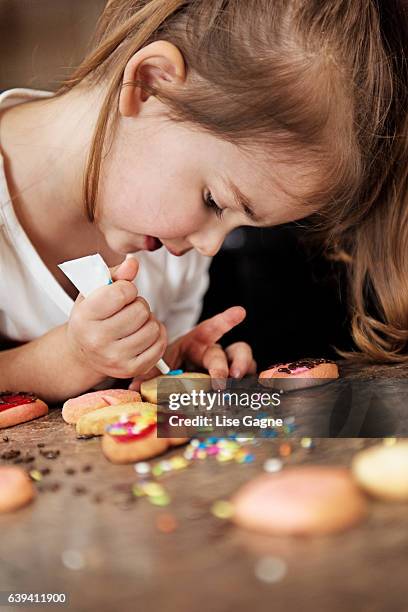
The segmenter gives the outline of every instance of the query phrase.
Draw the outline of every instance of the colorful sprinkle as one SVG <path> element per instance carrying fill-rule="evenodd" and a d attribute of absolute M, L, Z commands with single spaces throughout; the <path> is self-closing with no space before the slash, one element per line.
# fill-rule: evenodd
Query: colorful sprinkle
<path fill-rule="evenodd" d="M 139 462 L 134 465 L 134 468 L 137 474 L 141 475 L 145 475 L 149 473 L 151 469 L 149 463 L 147 462 Z"/>
<path fill-rule="evenodd" d="M 268 458 L 264 463 L 263 467 L 266 472 L 271 473 L 275 473 L 280 471 L 283 467 L 283 462 L 278 458 Z"/>
<path fill-rule="evenodd" d="M 42 475 L 40 471 L 38 470 L 31 470 L 29 473 L 30 478 L 33 480 L 38 482 L 42 480 Z"/>
<path fill-rule="evenodd" d="M 306 437 L 302 438 L 300 443 L 302 448 L 310 450 L 314 448 L 315 446 L 314 442 L 313 442 L 312 438 L 311 438 Z"/>
<path fill-rule="evenodd" d="M 211 513 L 216 517 L 224 520 L 230 518 L 233 514 L 234 509 L 233 505 L 229 502 L 224 500 L 218 500 L 212 504 L 211 509 Z"/>
<path fill-rule="evenodd" d="M 290 444 L 288 443 L 282 443 L 279 447 L 279 455 L 282 457 L 286 457 L 290 456 L 292 452 L 292 448 Z"/>
<path fill-rule="evenodd" d="M 270 556 L 266 556 L 258 560 L 255 566 L 254 571 L 255 575 L 260 581 L 272 584 L 278 582 L 284 578 L 287 572 L 287 565 L 282 559 L 275 557 Z"/>
<path fill-rule="evenodd" d="M 173 514 L 166 512 L 167 513 L 162 513 L 157 516 L 156 521 L 156 526 L 158 530 L 163 533 L 171 533 L 175 531 L 177 527 L 177 522 Z"/>

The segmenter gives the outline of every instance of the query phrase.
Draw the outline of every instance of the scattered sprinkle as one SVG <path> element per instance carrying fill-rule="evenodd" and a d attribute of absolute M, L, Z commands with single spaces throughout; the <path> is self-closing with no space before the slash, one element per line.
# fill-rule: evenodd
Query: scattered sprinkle
<path fill-rule="evenodd" d="M 302 438 L 300 443 L 302 448 L 310 450 L 314 448 L 315 446 L 314 442 L 313 442 L 312 438 L 308 437 L 303 437 L 305 438 Z"/>
<path fill-rule="evenodd" d="M 157 516 L 156 521 L 156 526 L 158 530 L 163 533 L 171 533 L 175 531 L 177 527 L 177 522 L 173 514 L 166 512 L 167 513 L 162 513 Z"/>
<path fill-rule="evenodd" d="M 232 504 L 228 501 L 222 500 L 218 500 L 212 504 L 211 509 L 211 513 L 216 517 L 220 519 L 226 519 L 230 518 L 233 514 L 234 509 Z"/>
<path fill-rule="evenodd" d="M 278 472 L 282 469 L 283 465 L 283 463 L 281 459 L 277 458 L 269 458 L 264 462 L 263 467 L 264 470 L 269 473 L 274 473 Z"/>
<path fill-rule="evenodd" d="M 61 556 L 63 565 L 68 569 L 77 571 L 82 570 L 85 566 L 85 562 L 83 556 L 79 551 L 75 550 L 64 550 Z"/>
<path fill-rule="evenodd" d="M 42 473 L 38 470 L 31 470 L 29 473 L 30 478 L 35 481 L 38 482 L 42 480 Z"/>
<path fill-rule="evenodd" d="M 139 462 L 134 465 L 134 468 L 137 474 L 142 475 L 148 474 L 151 470 L 150 465 L 148 462 Z"/>
<path fill-rule="evenodd" d="M 281 443 L 279 447 L 279 455 L 282 457 L 286 457 L 290 456 L 292 452 L 292 448 L 291 444 L 287 443 Z"/>
<path fill-rule="evenodd" d="M 261 581 L 271 584 L 276 583 L 283 579 L 287 572 L 287 564 L 280 558 L 270 556 L 266 556 L 258 560 L 254 569 L 255 576 Z"/>

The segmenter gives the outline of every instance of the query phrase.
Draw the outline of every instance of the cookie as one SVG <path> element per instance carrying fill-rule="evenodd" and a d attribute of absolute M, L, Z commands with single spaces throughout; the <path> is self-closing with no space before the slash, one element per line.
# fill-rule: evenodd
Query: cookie
<path fill-rule="evenodd" d="M 80 417 L 76 425 L 76 432 L 79 437 L 83 437 L 103 435 L 107 425 L 114 423 L 121 419 L 133 414 L 152 415 L 156 416 L 156 406 L 145 402 L 129 402 L 129 403 L 110 406 L 93 411 Z"/>
<path fill-rule="evenodd" d="M 0 512 L 8 512 L 16 510 L 30 503 L 35 498 L 35 490 L 33 484 L 23 469 L 15 466 L 0 466 Z"/>
<path fill-rule="evenodd" d="M 392 446 L 386 446 L 382 444 L 374 446 L 359 452 L 354 456 L 351 467 L 353 475 L 359 485 L 366 491 L 372 495 L 381 499 L 395 501 L 408 501 L 408 441 L 401 441 Z"/>
<path fill-rule="evenodd" d="M 161 438 L 157 437 L 157 422 L 156 415 L 150 414 L 144 415 L 132 414 L 125 420 L 107 426 L 102 441 L 102 450 L 107 459 L 114 463 L 119 464 L 132 463 L 149 459 L 163 453 L 171 446 L 182 444 L 187 441 L 187 438 Z"/>
<path fill-rule="evenodd" d="M 103 390 L 87 393 L 77 397 L 68 400 L 63 404 L 62 415 L 64 421 L 70 424 L 76 424 L 80 417 L 88 413 L 111 405 L 115 405 L 132 402 L 141 402 L 141 397 L 138 392 L 126 389 L 110 389 L 108 390 Z"/>
<path fill-rule="evenodd" d="M 198 390 L 211 391 L 211 380 L 209 374 L 199 373 L 192 373 L 184 372 L 184 373 L 171 376 L 159 376 L 141 383 L 140 390 L 142 397 L 148 402 L 155 404 L 157 404 L 157 387 L 159 380 L 167 379 L 172 381 L 172 393 L 174 383 L 174 392 L 185 393 L 189 393 L 193 390 Z M 177 379 L 188 379 L 183 381 L 183 383 L 176 383 Z M 191 380 L 189 379 L 201 379 L 199 380 Z"/>
<path fill-rule="evenodd" d="M 322 358 L 306 358 L 295 361 L 286 363 L 278 363 L 270 366 L 259 374 L 259 383 L 265 387 L 281 388 L 285 390 L 305 388 L 321 384 L 332 379 L 337 379 L 339 375 L 338 368 L 335 362 Z"/>
<path fill-rule="evenodd" d="M 0 429 L 23 423 L 48 414 L 48 406 L 41 400 L 37 398 L 34 394 L 26 392 L 6 392 L 0 392 Z"/>
<path fill-rule="evenodd" d="M 263 475 L 247 483 L 240 489 L 232 500 L 234 509 L 233 520 L 240 526 L 267 534 L 282 535 L 313 535 L 334 533 L 351 527 L 363 519 L 367 511 L 367 501 L 354 482 L 349 471 L 343 468 L 322 466 L 303 466 L 286 469 L 279 473 Z"/>

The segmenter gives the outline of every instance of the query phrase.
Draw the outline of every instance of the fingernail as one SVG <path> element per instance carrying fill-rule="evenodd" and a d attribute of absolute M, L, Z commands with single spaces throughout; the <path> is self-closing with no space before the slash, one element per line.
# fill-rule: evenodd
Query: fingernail
<path fill-rule="evenodd" d="M 231 371 L 231 376 L 234 378 L 240 378 L 241 374 L 240 370 L 237 368 L 233 368 Z"/>
<path fill-rule="evenodd" d="M 127 254 L 126 255 L 125 260 L 131 259 L 135 259 L 134 255 L 130 253 L 129 253 Z"/>

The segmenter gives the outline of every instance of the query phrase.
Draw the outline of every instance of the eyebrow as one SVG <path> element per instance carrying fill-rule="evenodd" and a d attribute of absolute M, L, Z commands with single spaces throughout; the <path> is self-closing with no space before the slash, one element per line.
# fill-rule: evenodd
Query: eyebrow
<path fill-rule="evenodd" d="M 233 195 L 236 202 L 244 212 L 248 218 L 253 221 L 258 222 L 262 219 L 255 213 L 253 204 L 249 198 L 243 194 L 240 190 L 232 181 L 228 181 L 227 184 Z"/>

